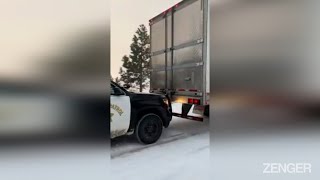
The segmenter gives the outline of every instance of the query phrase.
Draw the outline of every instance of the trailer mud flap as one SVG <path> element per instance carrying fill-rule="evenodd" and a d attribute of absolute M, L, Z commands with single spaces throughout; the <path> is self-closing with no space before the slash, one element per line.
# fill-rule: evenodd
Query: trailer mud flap
<path fill-rule="evenodd" d="M 193 109 L 193 112 L 191 113 L 198 114 L 202 114 L 203 115 L 205 110 L 205 106 L 203 105 L 195 105 Z"/>
<path fill-rule="evenodd" d="M 202 117 L 188 116 L 190 115 L 184 116 L 182 114 L 174 113 L 173 112 L 173 116 L 180 117 L 180 118 L 184 118 L 192 120 L 199 121 L 203 122 L 203 118 Z"/>
<path fill-rule="evenodd" d="M 182 108 L 181 115 L 184 117 L 186 117 L 188 114 L 192 106 L 192 104 L 182 104 Z"/>
<path fill-rule="evenodd" d="M 174 103 L 172 105 L 173 109 L 173 113 L 172 111 L 173 116 L 179 117 L 183 118 L 197 121 L 201 121 L 201 122 L 203 121 L 203 117 L 196 116 L 189 112 L 192 112 L 194 108 L 194 105 L 190 104 Z"/>

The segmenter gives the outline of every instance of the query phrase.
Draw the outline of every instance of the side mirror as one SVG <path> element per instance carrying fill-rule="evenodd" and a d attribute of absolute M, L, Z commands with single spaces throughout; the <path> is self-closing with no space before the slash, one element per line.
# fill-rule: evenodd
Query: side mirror
<path fill-rule="evenodd" d="M 128 89 L 131 87 L 129 84 L 125 84 L 124 83 L 123 88 Z"/>
<path fill-rule="evenodd" d="M 118 88 L 114 88 L 114 90 L 113 95 L 120 96 L 121 95 L 125 95 L 123 91 L 122 91 Z"/>

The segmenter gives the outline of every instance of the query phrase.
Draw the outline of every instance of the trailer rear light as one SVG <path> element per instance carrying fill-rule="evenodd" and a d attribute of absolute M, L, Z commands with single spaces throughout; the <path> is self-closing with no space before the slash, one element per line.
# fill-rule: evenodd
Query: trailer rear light
<path fill-rule="evenodd" d="M 188 98 L 188 104 L 195 104 L 200 105 L 200 101 L 201 100 L 197 99 Z"/>
<path fill-rule="evenodd" d="M 201 105 L 200 104 L 200 100 L 198 99 L 193 99 L 193 104 Z"/>

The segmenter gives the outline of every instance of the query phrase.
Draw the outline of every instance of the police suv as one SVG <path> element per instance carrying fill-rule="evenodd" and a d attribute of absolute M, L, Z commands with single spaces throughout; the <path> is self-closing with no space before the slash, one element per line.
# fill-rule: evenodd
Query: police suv
<path fill-rule="evenodd" d="M 167 128 L 169 125 L 172 118 L 172 114 L 171 105 L 170 99 L 163 95 L 154 94 L 146 93 L 137 93 L 129 92 L 124 88 L 120 86 L 114 82 L 111 82 L 111 94 L 110 111 L 111 133 L 111 138 L 113 138 L 124 135 L 129 135 L 134 134 L 139 142 L 146 144 L 150 144 L 156 142 L 161 136 L 163 127 Z"/>

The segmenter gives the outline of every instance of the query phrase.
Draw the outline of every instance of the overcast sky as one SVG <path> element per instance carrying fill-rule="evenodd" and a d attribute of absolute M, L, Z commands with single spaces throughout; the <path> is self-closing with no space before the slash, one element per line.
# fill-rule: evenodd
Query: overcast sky
<path fill-rule="evenodd" d="M 130 45 L 132 41 L 132 38 L 136 30 L 140 24 L 144 24 L 149 28 L 148 20 L 155 16 L 159 14 L 170 7 L 181 1 L 182 0 L 112 0 L 111 3 L 111 76 L 115 77 L 119 76 L 118 72 L 122 64 L 121 60 L 123 56 L 130 53 Z"/>
<path fill-rule="evenodd" d="M 0 1 L 0 52 L 0 78 L 31 78 L 37 71 L 35 65 L 40 65 L 51 58 L 44 58 L 45 56 L 55 52 L 56 48 L 64 47 L 61 44 L 65 43 L 71 35 L 75 35 L 98 25 L 104 25 L 109 19 L 109 8 L 108 3 L 104 0 L 96 0 L 92 1 L 84 0 L 70 0 L 66 1 L 60 0 L 55 1 L 49 0 L 27 0 L 29 1 L 14 0 Z"/>

